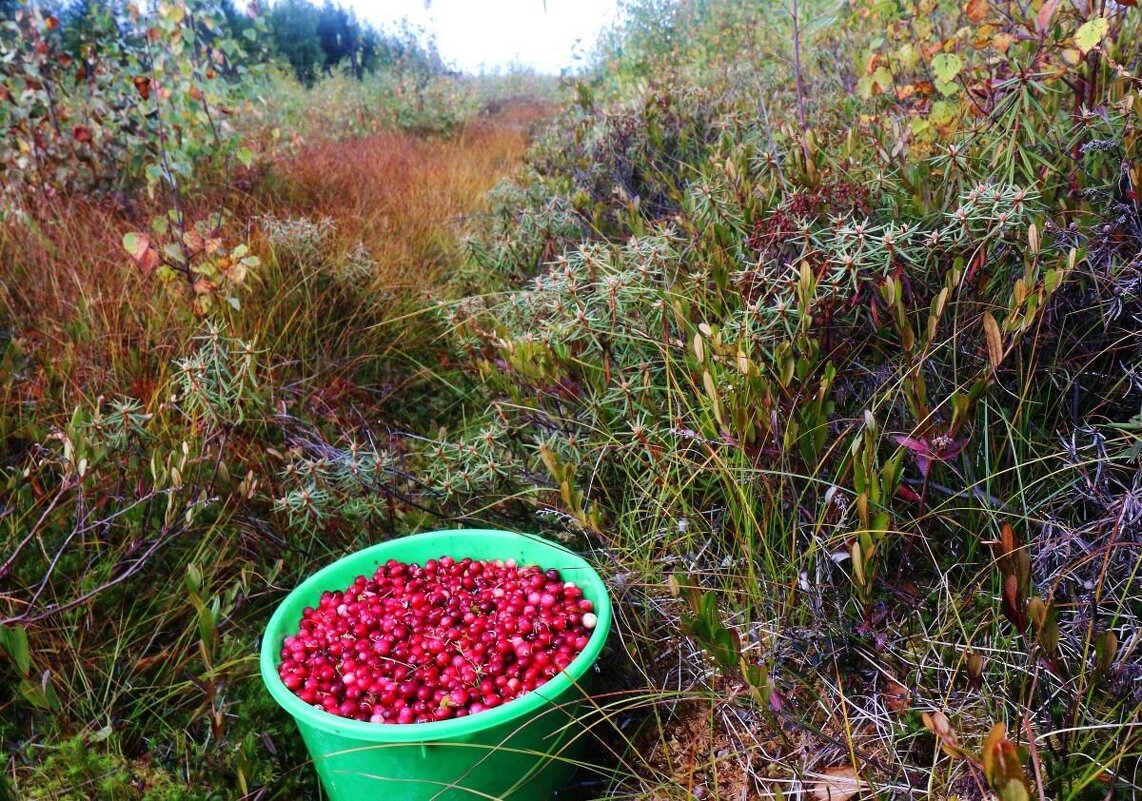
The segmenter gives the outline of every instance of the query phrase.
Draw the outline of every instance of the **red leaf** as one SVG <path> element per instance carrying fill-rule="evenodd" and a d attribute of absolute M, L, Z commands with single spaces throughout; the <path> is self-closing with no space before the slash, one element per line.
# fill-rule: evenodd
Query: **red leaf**
<path fill-rule="evenodd" d="M 137 262 L 144 275 L 149 276 L 160 263 L 161 260 L 158 251 L 153 248 L 149 248 Z"/>
<path fill-rule="evenodd" d="M 1007 575 L 1004 584 L 1001 607 L 1006 618 L 1021 632 L 1027 629 L 1029 619 L 1020 607 L 1019 601 L 1018 580 L 1014 573 Z"/>
<path fill-rule="evenodd" d="M 131 232 L 124 235 L 122 242 L 124 248 L 133 259 L 139 261 L 150 246 L 149 238 L 145 233 Z"/>
<path fill-rule="evenodd" d="M 905 484 L 900 484 L 897 488 L 896 494 L 904 500 L 912 502 L 920 502 L 920 495 Z"/>
<path fill-rule="evenodd" d="M 986 18 L 989 12 L 990 8 L 989 4 L 987 0 L 968 0 L 965 6 L 965 14 L 970 22 L 978 24 Z"/>
<path fill-rule="evenodd" d="M 123 244 L 124 248 L 139 267 L 145 276 L 149 276 L 159 264 L 161 260 L 158 252 L 150 246 L 149 237 L 144 233 L 131 232 L 123 236 Z"/>
<path fill-rule="evenodd" d="M 936 446 L 936 454 L 934 458 L 940 461 L 949 461 L 959 455 L 966 444 L 966 440 L 955 440 L 948 437 L 937 437 L 934 443 Z"/>
<path fill-rule="evenodd" d="M 1036 16 L 1036 26 L 1039 32 L 1044 32 L 1049 24 L 1059 4 L 1060 0 L 1045 0 L 1038 12 Z"/>
<path fill-rule="evenodd" d="M 894 436 L 893 438 L 897 443 L 915 454 L 924 456 L 930 458 L 934 456 L 929 442 L 908 436 Z"/>
<path fill-rule="evenodd" d="M 144 76 L 134 76 L 133 82 L 141 97 L 145 100 L 149 99 L 151 92 L 151 78 Z"/>
<path fill-rule="evenodd" d="M 907 436 L 893 436 L 894 440 L 912 453 L 923 478 L 927 479 L 930 469 L 932 459 L 937 458 L 928 442 Z"/>
<path fill-rule="evenodd" d="M 930 470 L 932 461 L 948 461 L 956 457 L 962 450 L 967 441 L 958 441 L 946 436 L 938 436 L 930 440 L 922 440 L 914 437 L 897 435 L 892 437 L 897 443 L 911 452 L 914 456 L 922 476 L 926 478 Z"/>
<path fill-rule="evenodd" d="M 930 471 L 931 464 L 931 460 L 924 456 L 916 455 L 915 457 L 917 465 L 922 477 L 926 479 Z"/>

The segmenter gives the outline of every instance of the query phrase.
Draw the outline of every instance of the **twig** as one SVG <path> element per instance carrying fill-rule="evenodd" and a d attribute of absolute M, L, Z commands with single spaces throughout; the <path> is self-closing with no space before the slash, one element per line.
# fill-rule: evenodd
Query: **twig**
<path fill-rule="evenodd" d="M 1042 775 L 1042 768 L 1030 720 L 1030 709 L 1029 704 L 1034 701 L 1040 669 L 1038 655 L 1039 646 L 1035 645 L 1032 651 L 1035 663 L 1030 687 L 1026 697 L 1027 703 L 1024 707 L 1022 722 L 1023 731 L 1026 737 L 1035 775 L 1036 785 L 1040 801 L 1047 801 Z"/>
<path fill-rule="evenodd" d="M 63 604 L 46 606 L 43 611 L 37 614 L 26 613 L 12 617 L 0 619 L 0 626 L 10 626 L 18 624 L 26 624 L 39 622 L 55 615 L 83 604 L 95 596 L 121 583 L 134 575 L 147 565 L 151 556 L 164 546 L 179 536 L 185 529 L 181 526 L 173 532 L 159 538 L 121 574 L 97 587 Z"/>
<path fill-rule="evenodd" d="M 1037 749 L 1035 743 L 1035 738 L 1031 726 L 1028 712 L 1025 710 L 1023 716 L 1022 723 L 1024 732 L 1026 736 L 1035 776 L 1036 785 L 1040 801 L 1048 801 L 1044 787 L 1041 764 Z"/>
<path fill-rule="evenodd" d="M 0 579 L 4 578 L 9 572 L 22 550 L 36 535 L 48 516 L 53 510 L 69 487 L 66 483 L 56 494 L 35 524 L 31 528 L 28 533 L 0 567 Z"/>
<path fill-rule="evenodd" d="M 805 91 L 801 66 L 800 47 L 800 33 L 798 0 L 792 0 L 792 8 L 791 12 L 793 28 L 793 61 L 798 107 L 798 117 L 801 130 L 805 131 L 807 126 L 804 97 Z"/>

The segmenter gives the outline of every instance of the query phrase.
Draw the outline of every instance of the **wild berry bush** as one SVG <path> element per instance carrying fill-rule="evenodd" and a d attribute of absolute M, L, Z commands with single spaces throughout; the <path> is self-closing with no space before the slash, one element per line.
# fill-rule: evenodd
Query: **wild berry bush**
<path fill-rule="evenodd" d="M 334 73 L 308 87 L 273 71 L 259 94 L 265 98 L 273 98 L 273 102 L 259 107 L 246 123 L 245 131 L 264 140 L 263 147 L 270 152 L 294 149 L 306 141 L 360 137 L 396 129 L 446 136 L 458 133 L 479 112 L 475 84 L 469 79 L 423 69 L 381 70 L 359 78 L 344 72 Z"/>
<path fill-rule="evenodd" d="M 793 781 L 824 796 L 831 776 L 856 775 L 875 786 L 918 780 L 960 794 L 977 778 L 1003 797 L 1092 797 L 1133 787 L 1142 744 L 1130 727 L 1142 708 L 1137 692 L 1139 603 L 1138 374 L 1142 232 L 1138 16 L 1132 7 L 1079 11 L 1050 3 L 1016 14 L 974 1 L 964 8 L 851 6 L 848 26 L 801 22 L 805 92 L 790 91 L 791 76 L 711 70 L 717 45 L 693 24 L 616 55 L 610 78 L 580 85 L 561 122 L 534 150 L 527 175 L 471 245 L 465 290 L 487 275 L 492 291 L 441 304 L 458 353 L 481 378 L 489 413 L 429 451 L 432 482 L 454 508 L 516 514 L 503 498 L 533 506 L 549 530 L 581 538 L 606 555 L 626 600 L 636 666 L 628 708 L 655 707 L 660 725 L 682 711 L 661 691 L 680 682 L 739 726 L 770 714 L 768 771 L 733 723 L 713 724 L 731 744 L 685 782 L 736 798 L 729 776 L 747 777 L 748 795 Z M 646 762 L 632 756 L 625 787 L 652 795 L 681 780 L 667 746 Z M 686 667 L 660 671 L 661 638 L 682 628 L 708 655 Z M 925 728 L 956 762 L 943 765 L 910 749 Z M 774 24 L 756 46 L 792 50 L 794 33 Z M 817 737 L 808 754 L 781 742 L 795 731 Z M 674 24 L 697 12 L 685 3 L 664 13 Z M 630 63 L 665 65 L 648 82 Z M 1116 732 L 1110 750 L 1096 731 Z"/>
<path fill-rule="evenodd" d="M 167 193 L 188 179 L 205 164 L 238 153 L 239 159 L 248 160 L 235 133 L 234 119 L 244 111 L 247 68 L 242 44 L 227 35 L 218 6 L 203 2 L 163 2 L 146 11 L 134 5 L 88 14 L 85 26 L 70 31 L 75 40 L 65 40 L 60 18 L 35 5 L 18 9 L 0 24 L 3 47 L 8 56 L 0 67 L 0 125 L 8 132 L 0 146 L 7 206 L 18 192 L 54 193 L 98 190 L 127 191 L 144 182 Z"/>

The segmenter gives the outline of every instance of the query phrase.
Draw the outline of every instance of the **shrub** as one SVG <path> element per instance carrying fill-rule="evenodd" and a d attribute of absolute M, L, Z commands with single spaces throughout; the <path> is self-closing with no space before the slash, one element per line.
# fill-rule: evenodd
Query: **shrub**
<path fill-rule="evenodd" d="M 936 739 L 1008 799 L 1031 787 L 1023 772 L 996 773 L 995 760 L 1028 734 L 993 722 L 1023 717 L 1035 732 L 1104 725 L 1125 738 L 1114 755 L 1079 733 L 1037 751 L 1039 783 L 1048 794 L 1081 799 L 1091 786 L 1124 786 L 1142 744 L 1126 732 L 1139 704 L 1121 682 L 1138 668 L 1113 656 L 1133 622 L 1134 582 L 1099 579 L 1134 575 L 1134 557 L 1111 556 L 1136 514 L 1137 441 L 1124 434 L 1136 412 L 1136 373 L 1138 295 L 1137 80 L 1130 68 L 1137 16 L 1120 9 L 1104 19 L 1041 10 L 1038 41 L 1023 39 L 987 62 L 967 52 L 972 37 L 1005 35 L 990 6 L 969 3 L 966 27 L 927 49 L 913 67 L 938 71 L 943 107 L 905 91 L 877 91 L 882 67 L 898 81 L 895 56 L 865 57 L 885 46 L 826 27 L 806 35 L 823 56 L 807 62 L 809 130 L 785 123 L 797 116 L 797 95 L 754 76 L 705 69 L 715 59 L 683 58 L 646 83 L 639 68 L 612 64 L 612 82 L 582 83 L 560 126 L 535 148 L 523 184 L 504 188 L 459 280 L 472 295 L 439 307 L 458 352 L 479 376 L 488 412 L 428 449 L 432 484 L 454 511 L 510 516 L 532 509 L 549 531 L 583 539 L 604 554 L 629 600 L 638 680 L 654 686 L 690 680 L 727 716 L 740 715 L 743 694 L 770 720 L 770 734 L 792 726 L 852 743 L 889 742 L 892 765 L 861 759 L 866 780 L 916 770 L 906 744 L 922 726 L 918 715 L 836 729 L 841 704 L 883 708 L 886 676 L 915 692 L 920 709 L 954 708 L 955 719 L 927 717 Z M 654 670 L 679 628 L 707 652 L 682 678 Z M 623 787 L 653 794 L 655 783 L 678 781 L 661 761 L 631 763 Z M 1105 618 L 1083 617 L 1068 575 L 1101 589 Z M 716 49 L 703 29 L 690 27 L 668 41 L 670 55 Z M 736 746 L 753 794 L 767 783 L 750 765 L 750 744 L 722 732 Z M 904 27 L 959 17 L 959 8 L 905 16 Z M 675 706 L 664 694 L 639 689 L 628 706 Z M 1077 680 L 1079 693 L 1065 709 L 1046 700 Z M 970 689 L 954 703 L 935 700 L 956 680 Z M 1033 56 L 1052 70 L 1032 77 L 1020 63 Z M 1107 561 L 1076 556 L 1080 539 Z M 1099 112 L 1083 111 L 1091 90 L 1100 93 Z M 790 754 L 790 781 L 809 767 Z M 904 716 L 911 701 L 890 701 L 890 714 Z M 1086 457 L 1099 466 L 1096 480 L 1080 466 Z M 827 663 L 845 690 L 817 672 Z M 1066 64 L 1068 46 L 1080 50 L 1080 64 Z M 761 48 L 782 42 L 771 28 Z"/>
<path fill-rule="evenodd" d="M 52 194 L 98 190 L 130 191 L 142 183 L 176 194 L 178 186 L 206 163 L 242 155 L 232 120 L 243 100 L 241 79 L 248 74 L 240 44 L 225 35 L 220 12 L 213 3 L 179 1 L 142 13 L 134 5 L 129 13 L 92 13 L 86 19 L 88 27 L 74 31 L 79 40 L 66 42 L 59 18 L 34 6 L 16 11 L 0 28 L 4 48 L 10 55 L 0 67 L 0 125 L 9 131 L 0 151 L 4 173 L 5 207 L 10 207 L 24 191 Z"/>

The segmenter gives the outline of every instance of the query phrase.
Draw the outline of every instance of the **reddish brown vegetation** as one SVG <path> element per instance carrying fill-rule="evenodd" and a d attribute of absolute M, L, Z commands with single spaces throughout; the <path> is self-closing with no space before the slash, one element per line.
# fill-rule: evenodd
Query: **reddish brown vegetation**
<path fill-rule="evenodd" d="M 454 243 L 454 224 L 480 207 L 485 191 L 513 170 L 527 148 L 529 130 L 547 111 L 542 107 L 520 103 L 476 122 L 453 138 L 425 138 L 395 130 L 360 139 L 312 142 L 258 171 L 226 176 L 184 203 L 188 220 L 202 220 L 225 209 L 229 216 L 223 232 L 230 244 L 248 240 L 255 251 L 267 256 L 258 223 L 260 215 L 330 217 L 334 223 L 334 257 L 362 244 L 377 264 L 376 286 L 397 294 L 431 288 Z M 140 392 L 161 382 L 167 365 L 189 335 L 186 308 L 141 276 L 122 249 L 122 235 L 128 231 L 145 230 L 159 204 L 116 197 L 37 199 L 26 204 L 26 219 L 12 219 L 0 229 L 0 324 L 21 342 L 22 353 L 50 367 L 64 410 L 82 395 Z M 43 376 L 33 372 L 25 380 L 43 383 Z"/>

